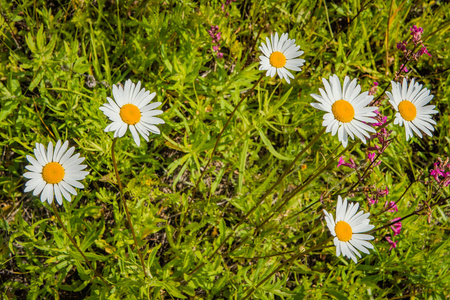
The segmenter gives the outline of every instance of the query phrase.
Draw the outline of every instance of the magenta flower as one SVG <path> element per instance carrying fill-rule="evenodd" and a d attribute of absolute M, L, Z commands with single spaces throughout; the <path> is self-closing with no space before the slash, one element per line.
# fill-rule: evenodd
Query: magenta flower
<path fill-rule="evenodd" d="M 385 204 L 385 209 L 388 208 L 387 212 L 397 212 L 398 210 L 398 208 L 395 202 L 393 201 L 389 201 L 391 202 L 386 201 Z"/>
<path fill-rule="evenodd" d="M 431 57 L 431 54 L 428 52 L 426 47 L 424 46 L 415 54 L 419 57 L 424 54 L 426 54 Z"/>
<path fill-rule="evenodd" d="M 396 223 L 391 226 L 390 226 L 394 233 L 394 236 L 399 235 L 401 231 L 402 226 L 401 222 L 398 222 Z M 392 220 L 391 221 L 391 222 L 395 222 L 401 219 L 402 218 L 396 218 Z"/>
<path fill-rule="evenodd" d="M 423 32 L 423 28 L 419 27 L 419 29 L 416 25 L 412 25 L 414 26 L 410 28 L 410 29 L 412 37 L 412 40 L 415 45 L 419 43 L 421 43 L 421 35 Z"/>
<path fill-rule="evenodd" d="M 409 71 L 406 67 L 406 65 L 405 67 L 403 63 L 400 67 L 400 70 L 403 72 L 407 73 Z"/>
<path fill-rule="evenodd" d="M 393 250 L 391 249 L 396 248 L 397 244 L 398 243 L 394 241 L 390 238 L 392 237 L 386 236 L 386 240 L 388 241 L 391 246 L 389 250 Z"/>
<path fill-rule="evenodd" d="M 339 167 L 345 163 L 344 158 L 343 160 L 343 156 L 342 155 L 339 159 L 337 167 Z"/>
<path fill-rule="evenodd" d="M 369 91 L 369 95 L 375 95 L 379 84 L 377 84 L 379 83 L 375 81 L 374 83 L 373 81 L 373 86 L 371 87 Z"/>
<path fill-rule="evenodd" d="M 445 187 L 449 186 L 450 184 L 450 169 L 449 158 L 448 158 L 444 161 L 440 158 L 438 158 L 438 162 L 434 162 L 434 167 L 431 171 L 430 169 L 430 174 L 435 180 L 438 183 Z"/>
<path fill-rule="evenodd" d="M 339 159 L 338 166 L 336 167 L 340 167 L 341 165 L 346 166 L 350 168 L 355 169 L 357 168 L 355 161 L 351 158 L 349 159 L 350 161 L 350 163 L 346 163 L 344 159 L 343 160 L 343 156 L 342 155 Z"/>
<path fill-rule="evenodd" d="M 398 42 L 397 44 L 397 48 L 402 51 L 406 51 L 407 42 L 405 41 L 401 41 L 403 42 Z"/>
<path fill-rule="evenodd" d="M 220 48 L 220 44 L 219 42 L 221 38 L 221 32 L 217 31 L 219 30 L 219 27 L 216 25 L 212 25 L 210 30 L 207 31 L 211 38 L 212 39 L 213 47 L 212 47 L 214 52 L 218 54 L 216 55 L 220 58 L 224 57 L 223 56 L 223 53 L 219 52 Z"/>
<path fill-rule="evenodd" d="M 370 198 L 369 196 L 368 201 L 370 206 L 371 204 L 371 206 L 378 203 L 378 199 Z"/>

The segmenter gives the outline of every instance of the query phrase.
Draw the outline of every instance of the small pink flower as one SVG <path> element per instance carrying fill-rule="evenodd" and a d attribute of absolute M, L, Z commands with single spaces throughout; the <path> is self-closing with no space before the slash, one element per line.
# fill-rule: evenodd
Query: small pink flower
<path fill-rule="evenodd" d="M 398 42 L 397 44 L 397 48 L 402 51 L 406 51 L 406 47 L 407 43 L 406 41 L 401 41 L 403 42 Z"/>
<path fill-rule="evenodd" d="M 394 241 L 390 238 L 392 237 L 386 236 L 386 240 L 388 241 L 391 246 L 389 250 L 393 250 L 391 249 L 396 248 L 397 244 L 398 243 Z"/>
<path fill-rule="evenodd" d="M 342 155 L 339 159 L 337 167 L 341 167 L 340 166 L 345 164 L 345 162 L 343 158 L 343 157 Z"/>
<path fill-rule="evenodd" d="M 348 160 L 350 160 L 350 164 L 347 165 L 351 168 L 352 168 L 356 169 L 356 165 L 355 161 L 351 158 Z"/>
<path fill-rule="evenodd" d="M 223 58 L 223 53 L 220 52 L 216 55 L 220 58 Z"/>
<path fill-rule="evenodd" d="M 393 201 L 389 201 L 391 202 L 386 201 L 384 206 L 385 208 L 389 208 L 388 211 L 389 212 L 397 212 L 398 210 L 398 208 L 395 202 Z"/>
<path fill-rule="evenodd" d="M 369 151 L 368 155 L 368 159 L 372 162 L 374 161 L 376 154 L 374 153 L 370 153 Z"/>
<path fill-rule="evenodd" d="M 369 196 L 368 201 L 370 206 L 371 204 L 371 206 L 379 202 L 378 201 L 377 199 L 370 198 Z"/>
<path fill-rule="evenodd" d="M 423 28 L 419 28 L 415 25 L 413 25 L 410 29 L 412 37 L 412 40 L 414 44 L 417 44 L 421 42 L 421 35 L 423 32 Z"/>
<path fill-rule="evenodd" d="M 378 82 L 375 81 L 369 91 L 369 95 L 375 95 L 378 87 Z"/>
<path fill-rule="evenodd" d="M 403 63 L 400 68 L 401 71 L 407 73 L 409 71 L 406 67 L 405 65 L 405 68 Z"/>
<path fill-rule="evenodd" d="M 401 231 L 402 226 L 401 222 L 398 222 L 396 223 L 391 226 L 390 226 L 394 233 L 394 236 L 399 235 Z M 392 220 L 391 221 L 391 222 L 395 222 L 401 219 L 402 218 L 396 218 Z"/>
<path fill-rule="evenodd" d="M 424 45 L 417 53 L 417 58 L 424 54 L 426 54 L 431 57 L 431 54 L 428 52 L 426 47 Z"/>

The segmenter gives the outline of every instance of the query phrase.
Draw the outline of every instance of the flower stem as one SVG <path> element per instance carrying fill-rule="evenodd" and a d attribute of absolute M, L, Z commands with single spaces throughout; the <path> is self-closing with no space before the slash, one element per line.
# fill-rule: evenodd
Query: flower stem
<path fill-rule="evenodd" d="M 395 206 L 405 195 L 414 183 L 418 181 L 412 181 L 408 186 L 403 193 L 398 199 L 398 200 L 393 203 L 395 204 L 387 205 L 379 214 L 373 215 L 376 216 L 380 215 L 384 213 Z"/>
<path fill-rule="evenodd" d="M 57 217 L 59 223 L 75 247 L 82 256 L 91 270 L 94 271 L 95 275 L 96 276 L 102 280 L 105 284 L 105 285 L 109 286 L 109 285 L 100 273 L 95 269 L 93 267 L 90 262 L 79 247 L 68 231 L 61 219 L 58 212 L 54 202 L 52 202 L 52 207 L 56 217 Z"/>
<path fill-rule="evenodd" d="M 333 239 L 335 237 L 330 237 L 313 247 L 303 252 L 301 252 L 287 260 L 283 263 L 281 264 L 273 271 L 268 275 L 261 280 L 258 284 L 250 289 L 242 300 L 248 299 L 256 289 L 258 289 L 262 284 L 268 280 L 275 274 L 283 267 L 286 265 L 290 264 L 301 257 L 306 255 L 311 252 L 320 248 L 327 243 Z"/>
<path fill-rule="evenodd" d="M 348 194 L 353 191 L 353 190 L 361 181 L 365 179 L 366 176 L 370 170 L 374 165 L 383 152 L 379 153 L 377 153 L 377 155 L 370 163 L 363 173 L 363 175 L 359 177 L 360 179 L 353 184 L 347 191 L 342 194 L 343 199 L 344 198 L 347 197 Z M 394 119 L 392 119 L 381 126 L 380 125 L 380 129 L 387 127 L 388 125 L 394 121 Z"/>
<path fill-rule="evenodd" d="M 264 194 L 260 199 L 241 219 L 238 224 L 234 226 L 231 233 L 229 234 L 209 257 L 208 260 L 209 261 L 216 255 L 230 238 L 236 233 L 239 226 L 243 224 L 246 220 L 260 205 L 265 199 L 282 180 L 288 175 L 299 158 L 316 142 L 325 131 L 325 127 L 311 140 L 307 146 L 303 148 L 291 163 L 284 171 L 283 173 L 278 179 Z M 206 264 L 202 263 L 193 270 L 188 274 L 190 275 L 194 274 L 200 268 Z"/>
<path fill-rule="evenodd" d="M 204 167 L 204 168 L 200 176 L 197 180 L 195 185 L 191 193 L 192 197 L 194 196 L 196 191 L 197 191 L 199 184 L 207 170 L 209 165 L 211 162 L 215 154 L 221 138 L 224 132 L 235 113 L 239 107 L 247 97 L 251 94 L 262 79 L 265 75 L 263 72 L 257 82 L 253 85 L 251 89 L 246 92 L 236 106 L 228 118 L 225 124 L 217 137 L 213 150 L 209 159 Z M 190 201 L 188 200 L 187 202 L 186 213 L 184 214 L 180 224 L 180 230 L 182 229 L 184 224 L 187 212 L 189 211 Z"/>
<path fill-rule="evenodd" d="M 147 277 L 147 274 L 145 270 L 145 266 L 143 258 L 141 253 L 139 247 L 134 229 L 125 199 L 119 175 L 115 157 L 114 150 L 115 145 L 117 140 L 117 136 L 113 141 L 111 151 L 113 165 L 118 184 L 121 198 L 126 214 L 129 226 L 131 230 L 134 241 L 134 245 L 140 259 L 141 264 L 143 269 L 144 276 Z M 151 273 L 150 276 L 152 278 Z"/>
<path fill-rule="evenodd" d="M 435 202 L 428 206 L 425 206 L 425 205 L 421 208 L 403 217 L 402 217 L 395 221 L 389 223 L 381 227 L 372 229 L 372 230 L 366 233 L 366 234 L 370 234 L 388 227 L 393 225 L 406 219 L 414 215 L 418 215 L 423 211 L 428 208 L 430 208 L 439 204 L 442 204 L 439 202 Z M 443 205 L 446 201 L 450 199 L 450 197 L 446 197 L 441 201 Z"/>
<path fill-rule="evenodd" d="M 297 194 L 306 187 L 312 182 L 321 174 L 333 164 L 335 163 L 335 160 L 332 160 L 327 164 L 316 173 L 308 178 L 303 184 L 297 187 L 287 195 L 282 200 L 281 204 L 273 209 L 272 213 L 267 217 L 255 228 L 253 238 L 265 224 L 285 205 Z M 247 241 L 251 237 L 248 234 L 244 239 L 240 241 L 240 243 L 233 247 L 229 252 L 230 254 L 237 249 Z M 315 204 L 321 200 L 317 200 L 306 207 L 303 211 L 307 210 Z M 353 148 L 354 143 L 343 150 L 338 156 L 339 156 L 343 153 L 349 149 Z"/>

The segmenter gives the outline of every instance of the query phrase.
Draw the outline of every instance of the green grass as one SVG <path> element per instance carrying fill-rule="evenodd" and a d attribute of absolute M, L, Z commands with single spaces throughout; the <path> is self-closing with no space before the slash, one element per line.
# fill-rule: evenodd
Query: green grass
<path fill-rule="evenodd" d="M 399 299 L 403 298 L 446 299 L 449 282 L 449 187 L 438 190 L 429 173 L 438 157 L 445 159 L 450 151 L 449 4 L 444 1 L 242 1 L 232 2 L 223 12 L 218 1 L 81 1 L 49 2 L 40 0 L 0 2 L 0 147 L 1 151 L 0 182 L 1 215 L 0 228 L 0 290 L 4 299 L 242 299 L 253 287 L 252 299 Z M 408 78 L 415 78 L 431 91 L 439 115 L 433 116 L 437 123 L 433 136 L 405 141 L 405 128 L 389 124 L 394 139 L 380 158 L 381 162 L 362 182 L 351 168 L 337 166 L 338 157 L 352 158 L 365 170 L 367 146 L 358 140 L 345 150 L 336 137 L 326 132 L 295 164 L 291 172 L 247 218 L 243 218 L 270 188 L 294 158 L 321 130 L 323 113 L 311 107 L 312 94 L 323 86 L 321 80 L 332 75 L 356 77 L 364 92 L 379 81 L 378 97 L 397 72 L 404 58 L 395 43 L 409 38 L 412 24 L 424 28 L 423 40 L 430 54 L 408 63 Z M 50 206 L 24 191 L 26 156 L 32 154 L 36 142 L 47 144 L 66 139 L 85 159 L 90 174 L 82 182 L 85 188 L 59 209 L 62 220 L 91 263 L 112 286 L 107 286 L 95 276 L 60 226 Z M 103 132 L 109 121 L 99 108 L 112 94 L 112 86 L 128 79 L 141 82 L 162 104 L 164 125 L 160 125 L 161 135 L 150 135 L 150 142 L 137 147 L 129 132 L 117 141 L 115 154 L 131 217 L 150 278 L 145 278 L 123 208 L 111 158 L 112 134 Z M 402 233 L 394 238 L 399 243 L 393 251 L 385 238 L 393 233 L 389 228 L 374 232 L 374 249 L 355 263 L 336 254 L 332 242 L 303 256 L 298 255 L 330 237 L 322 210 L 334 213 L 338 194 L 344 195 L 355 182 L 358 188 L 347 197 L 371 213 L 371 221 L 378 229 L 394 218 L 420 212 L 402 221 Z M 238 108 L 224 132 L 210 164 L 206 167 L 218 137 L 234 108 L 260 77 L 258 47 L 272 33 L 288 32 L 304 52 L 305 65 L 289 84 L 277 77 L 264 77 Z M 216 56 L 208 31 L 212 25 L 220 26 L 222 60 Z M 370 208 L 367 199 L 368 192 L 388 187 L 390 193 Z M 395 113 L 384 96 L 379 110 L 391 120 Z M 398 200 L 398 212 L 383 212 L 384 202 Z M 290 199 L 289 193 L 313 176 L 318 176 Z M 218 254 L 211 255 L 230 236 Z M 205 169 L 205 174 L 194 192 L 194 187 Z M 295 254 L 301 257 L 286 264 Z M 275 270 L 275 274 L 263 282 Z"/>

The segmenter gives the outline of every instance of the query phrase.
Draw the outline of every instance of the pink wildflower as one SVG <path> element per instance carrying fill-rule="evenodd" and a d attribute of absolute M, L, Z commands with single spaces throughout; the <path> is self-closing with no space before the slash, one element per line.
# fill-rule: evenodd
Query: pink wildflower
<path fill-rule="evenodd" d="M 339 167 L 345 163 L 345 162 L 342 156 L 339 158 L 339 159 L 337 167 Z"/>
<path fill-rule="evenodd" d="M 428 52 L 426 47 L 424 46 L 416 53 L 417 57 L 419 57 L 424 54 L 426 54 L 431 57 L 432 55 Z"/>
<path fill-rule="evenodd" d="M 430 171 L 430 175 L 434 178 L 437 183 L 441 184 L 445 187 L 449 186 L 450 184 L 450 169 L 449 158 L 448 158 L 444 161 L 440 158 L 438 158 L 438 162 L 434 162 L 434 168 Z"/>
<path fill-rule="evenodd" d="M 339 159 L 337 168 L 338 167 L 342 166 L 340 165 L 346 166 L 353 169 L 356 169 L 356 164 L 354 160 L 350 158 L 350 163 L 346 163 L 342 156 Z"/>
<path fill-rule="evenodd" d="M 407 73 L 409 71 L 406 67 L 406 65 L 405 67 L 403 63 L 400 68 L 401 71 Z"/>
<path fill-rule="evenodd" d="M 379 83 L 375 81 L 369 91 L 369 95 L 375 95 L 379 84 L 377 84 Z"/>
<path fill-rule="evenodd" d="M 394 233 L 394 236 L 399 235 L 401 231 L 402 226 L 401 222 L 398 222 L 390 226 Z M 402 218 L 396 218 L 392 220 L 391 221 L 391 222 L 395 222 L 401 219 Z"/>
<path fill-rule="evenodd" d="M 419 43 L 421 43 L 421 35 L 423 32 L 423 28 L 419 27 L 419 29 L 416 25 L 412 25 L 414 26 L 410 28 L 413 43 L 416 45 Z"/>
<path fill-rule="evenodd" d="M 401 41 L 403 42 L 398 42 L 397 44 L 397 48 L 402 51 L 406 51 L 406 47 L 407 43 L 406 41 Z"/>
<path fill-rule="evenodd" d="M 390 238 L 392 237 L 386 236 L 386 240 L 388 241 L 391 246 L 389 250 L 393 250 L 391 249 L 396 248 L 397 244 L 398 243 L 394 241 Z"/>
<path fill-rule="evenodd" d="M 389 201 L 391 202 L 386 201 L 384 207 L 386 208 L 390 208 L 386 211 L 391 212 L 397 212 L 398 210 L 398 208 L 395 202 L 393 201 Z"/>
<path fill-rule="evenodd" d="M 226 0 L 225 3 L 223 3 L 221 7 L 223 12 L 225 12 L 225 8 L 229 6 L 231 3 L 231 2 L 235 2 L 237 0 Z M 227 11 L 226 15 L 227 17 L 229 13 Z"/>
<path fill-rule="evenodd" d="M 221 38 L 221 32 L 219 32 L 219 27 L 216 25 L 212 25 L 210 30 L 207 31 L 211 38 L 212 39 L 213 47 L 212 47 L 214 52 L 216 52 L 218 57 L 221 58 L 223 57 L 223 53 L 219 52 L 220 48 L 220 44 L 219 42 Z"/>
<path fill-rule="evenodd" d="M 378 199 L 370 198 L 369 196 L 368 201 L 370 206 L 371 204 L 371 206 L 377 203 L 378 203 Z"/>

